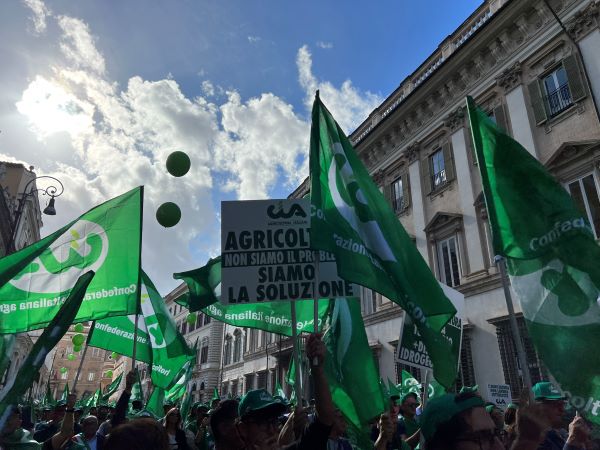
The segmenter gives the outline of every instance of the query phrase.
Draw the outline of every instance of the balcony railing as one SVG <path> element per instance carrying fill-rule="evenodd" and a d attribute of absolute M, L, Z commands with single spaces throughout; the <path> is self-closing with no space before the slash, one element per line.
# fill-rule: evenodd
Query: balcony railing
<path fill-rule="evenodd" d="M 549 111 L 550 116 L 552 117 L 557 115 L 571 106 L 573 103 L 571 95 L 568 84 L 565 83 L 552 92 L 548 93 L 548 94 L 545 98 Z"/>

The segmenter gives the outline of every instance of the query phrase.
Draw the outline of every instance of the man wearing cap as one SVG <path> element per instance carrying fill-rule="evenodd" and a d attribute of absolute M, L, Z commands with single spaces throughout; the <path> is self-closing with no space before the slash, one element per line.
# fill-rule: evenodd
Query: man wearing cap
<path fill-rule="evenodd" d="M 82 420 L 82 432 L 75 434 L 72 439 L 73 442 L 83 445 L 88 450 L 102 450 L 105 438 L 101 435 L 97 433 L 99 426 L 98 419 L 94 416 L 88 416 Z"/>
<path fill-rule="evenodd" d="M 458 394 L 447 394 L 431 399 L 428 403 L 420 417 L 421 432 L 425 440 L 426 450 L 504 450 L 503 445 L 497 436 L 495 424 L 484 408 L 485 404 L 482 398 L 475 392 L 468 391 Z"/>
<path fill-rule="evenodd" d="M 259 448 L 263 450 L 278 450 L 279 416 L 286 410 L 286 406 L 279 400 L 274 399 L 269 392 L 263 389 L 250 391 L 242 398 L 238 410 L 240 416 L 237 423 L 237 428 L 245 450 Z M 323 366 L 326 350 L 319 334 L 311 334 L 308 338 L 306 347 L 308 359 L 311 364 L 311 375 L 314 382 L 316 405 L 316 418 L 306 429 L 299 441 L 283 448 L 296 450 L 325 449 L 334 420 L 334 408 Z M 316 359 L 317 365 L 312 365 Z"/>
<path fill-rule="evenodd" d="M 400 397 L 400 411 L 401 417 L 398 421 L 398 431 L 402 440 L 406 442 L 411 448 L 415 448 L 419 442 L 420 436 L 420 426 L 416 418 L 416 410 L 420 403 L 417 394 L 413 392 L 408 392 Z"/>
<path fill-rule="evenodd" d="M 576 416 L 569 426 L 569 434 L 564 430 L 564 403 L 566 399 L 554 385 L 546 380 L 535 384 L 532 389 L 535 401 L 540 407 L 545 420 L 550 428 L 545 434 L 544 438 L 538 448 L 540 450 L 556 450 L 584 448 L 590 432 L 582 417 Z"/>
<path fill-rule="evenodd" d="M 244 445 L 240 438 L 236 428 L 236 421 L 238 417 L 238 401 L 229 399 L 220 403 L 210 416 L 210 429 L 214 440 L 215 450 L 237 450 L 242 449 Z M 198 448 L 202 450 L 201 442 L 195 441 Z"/>
<path fill-rule="evenodd" d="M 65 415 L 66 403 L 64 400 L 60 400 L 55 405 L 52 413 L 51 420 L 45 423 L 39 425 L 38 429 L 35 432 L 33 438 L 39 442 L 43 442 L 51 438 L 55 434 L 59 431 L 60 427 L 60 423 L 63 419 Z"/>

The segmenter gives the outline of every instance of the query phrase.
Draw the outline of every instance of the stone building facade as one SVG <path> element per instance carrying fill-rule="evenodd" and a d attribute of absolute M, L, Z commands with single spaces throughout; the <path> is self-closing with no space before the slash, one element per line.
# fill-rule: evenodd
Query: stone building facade
<path fill-rule="evenodd" d="M 487 0 L 420 65 L 350 136 L 358 154 L 437 278 L 465 295 L 462 342 L 458 386 L 479 384 L 484 390 L 487 383 L 508 383 L 517 398 L 522 384 L 522 374 L 510 332 L 505 300 L 491 245 L 490 230 L 465 109 L 465 97 L 469 95 L 502 127 L 550 170 L 587 214 L 596 234 L 600 238 L 600 127 L 597 102 L 600 98 L 600 3 L 596 0 Z M 271 389 L 278 380 L 283 386 L 291 352 L 290 340 L 261 331 L 235 328 L 227 325 L 222 328 L 223 356 L 211 351 L 211 369 L 223 364 L 211 382 L 218 381 L 223 394 L 240 394 L 257 387 Z M 362 289 L 361 304 L 369 342 L 383 379 L 400 380 L 401 367 L 394 360 L 404 313 L 397 305 L 373 291 Z M 526 332 L 519 306 L 515 304 L 533 382 L 548 376 Z M 306 180 L 291 196 L 300 197 L 309 192 Z M 183 286 L 169 295 L 182 295 Z M 175 317 L 183 317 L 181 310 Z"/>

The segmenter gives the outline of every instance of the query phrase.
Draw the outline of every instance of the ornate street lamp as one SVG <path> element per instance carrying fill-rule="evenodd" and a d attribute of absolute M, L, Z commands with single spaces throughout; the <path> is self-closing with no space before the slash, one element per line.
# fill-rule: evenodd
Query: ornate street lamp
<path fill-rule="evenodd" d="M 55 202 L 55 198 L 61 195 L 64 191 L 64 187 L 61 181 L 54 177 L 46 175 L 43 175 L 32 179 L 26 184 L 19 202 L 12 229 L 12 235 L 9 244 L 8 254 L 13 253 L 16 249 L 16 239 L 18 229 L 27 199 L 40 191 L 43 195 L 51 196 L 47 206 L 43 209 L 43 214 L 50 215 L 56 215 Z M 48 179 L 53 180 L 51 185 L 45 188 L 31 189 L 28 193 L 27 189 L 33 182 L 41 179 Z"/>

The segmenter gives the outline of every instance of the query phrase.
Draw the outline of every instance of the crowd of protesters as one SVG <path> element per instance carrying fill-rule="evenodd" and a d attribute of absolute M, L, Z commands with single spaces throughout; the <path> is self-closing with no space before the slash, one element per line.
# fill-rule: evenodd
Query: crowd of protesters
<path fill-rule="evenodd" d="M 105 405 L 90 409 L 84 417 L 75 407 L 76 395 L 70 394 L 65 402 L 59 402 L 50 410 L 45 410 L 37 424 L 29 423 L 20 408 L 14 408 L 0 435 L 0 448 L 7 450 L 59 450 L 261 450 L 298 449 L 351 450 L 355 447 L 347 437 L 348 427 L 343 412 L 335 408 L 323 368 L 325 349 L 319 335 L 311 335 L 307 342 L 307 356 L 312 365 L 311 376 L 315 394 L 314 405 L 293 407 L 282 397 L 274 396 L 262 389 L 249 391 L 240 399 L 215 400 L 209 406 L 198 402 L 192 406 L 187 417 L 182 417 L 180 408 L 165 403 L 162 419 L 144 409 L 139 401 L 130 402 L 131 391 L 137 375 L 132 371 L 127 376 L 124 390 L 114 408 Z M 596 441 L 592 440 L 592 426 L 583 417 L 565 410 L 565 398 L 547 381 L 534 385 L 530 403 L 522 396 L 521 406 L 510 404 L 503 410 L 494 404 L 485 401 L 475 387 L 431 398 L 423 408 L 423 398 L 417 392 L 407 392 L 402 395 L 389 394 L 389 409 L 373 422 L 370 435 L 371 443 L 367 448 L 382 450 L 600 450 Z"/>

